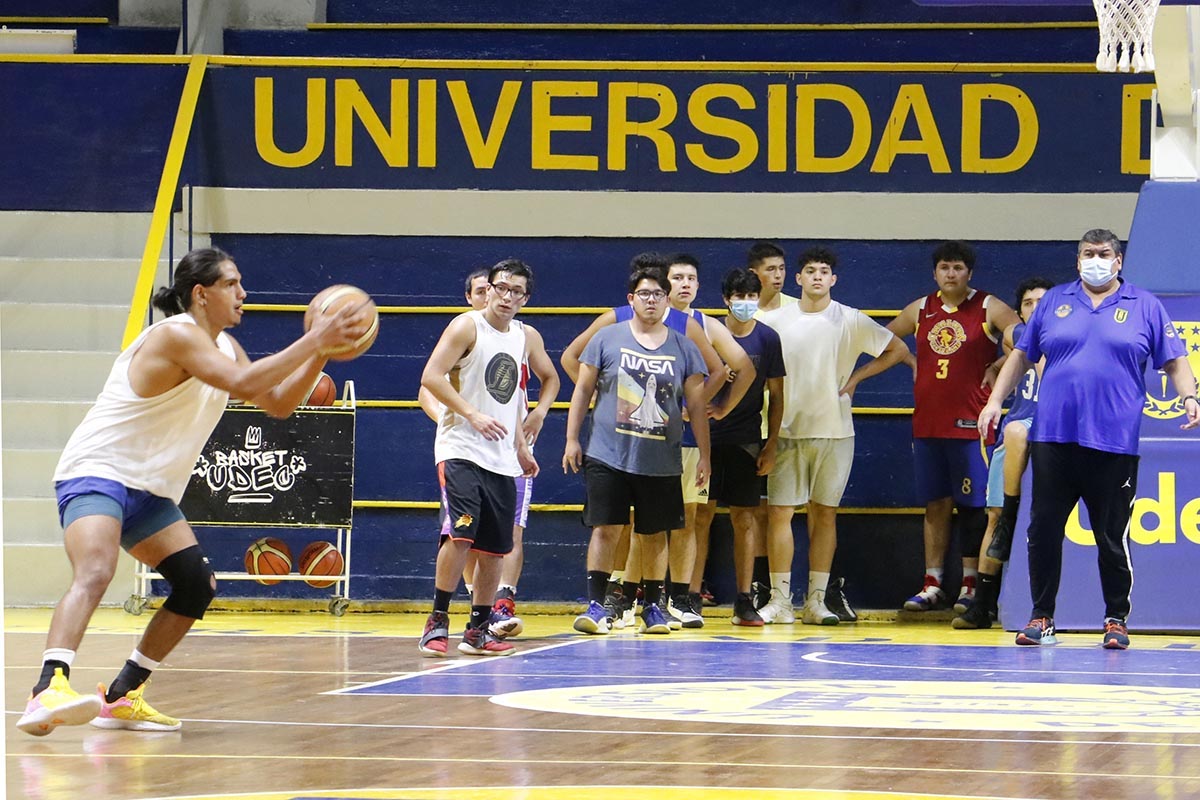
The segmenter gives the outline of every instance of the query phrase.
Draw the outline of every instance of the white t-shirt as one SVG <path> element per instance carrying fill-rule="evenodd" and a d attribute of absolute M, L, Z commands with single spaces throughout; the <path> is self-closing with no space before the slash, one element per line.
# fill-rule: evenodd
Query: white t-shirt
<path fill-rule="evenodd" d="M 104 387 L 96 402 L 73 433 L 62 454 L 54 475 L 55 482 L 80 477 L 97 477 L 116 481 L 126 486 L 179 502 L 182 496 L 198 457 L 226 407 L 228 393 L 191 377 L 164 393 L 148 398 L 139 396 L 131 387 L 128 374 L 130 363 L 150 332 L 166 325 L 196 324 L 191 316 L 185 313 L 161 320 L 148 328 L 117 358 Z M 216 346 L 228 359 L 237 360 L 231 338 L 222 331 L 216 339 Z"/>
<path fill-rule="evenodd" d="M 845 438 L 854 436 L 850 398 L 838 393 L 853 371 L 860 355 L 866 353 L 874 357 L 884 352 L 893 334 L 857 309 L 832 301 L 822 312 L 805 313 L 797 302 L 763 314 L 762 321 L 776 330 L 780 337 L 786 371 L 784 382 L 784 413 L 780 436 L 791 439 L 824 438 Z"/>
<path fill-rule="evenodd" d="M 521 365 L 526 355 L 526 336 L 522 322 L 512 320 L 506 332 L 498 331 L 489 324 L 481 311 L 470 311 L 463 315 L 473 321 L 477 339 L 470 352 L 457 363 L 459 394 L 477 410 L 500 421 L 509 433 L 500 440 L 490 441 L 472 427 L 468 420 L 447 408 L 443 408 L 435 440 L 435 462 L 440 463 L 449 459 L 464 459 L 494 473 L 515 477 L 522 474 L 516 451 L 516 436 L 521 429 L 523 394 L 521 387 Z"/>

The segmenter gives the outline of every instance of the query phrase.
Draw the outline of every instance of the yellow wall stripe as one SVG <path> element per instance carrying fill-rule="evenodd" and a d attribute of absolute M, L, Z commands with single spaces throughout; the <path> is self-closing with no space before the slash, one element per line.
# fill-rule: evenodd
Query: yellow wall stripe
<path fill-rule="evenodd" d="M 78 24 L 82 25 L 101 24 L 108 24 L 110 20 L 106 17 L 90 17 L 82 16 L 78 17 L 34 16 L 0 16 L 0 24 L 46 24 L 57 25 Z"/>
<path fill-rule="evenodd" d="M 356 401 L 356 408 L 388 408 L 411 409 L 420 408 L 419 402 L 415 400 L 366 400 L 360 399 Z M 909 415 L 913 414 L 913 408 L 893 407 L 858 407 L 852 409 L 852 414 L 863 415 Z M 550 407 L 555 410 L 565 410 L 569 408 L 569 401 L 556 401 Z M 537 404 L 530 402 L 530 408 Z"/>
<path fill-rule="evenodd" d="M 521 310 L 521 315 L 598 315 L 610 310 L 613 306 L 590 307 L 549 306 L 545 307 L 529 307 Z M 382 314 L 458 314 L 470 310 L 465 306 L 378 306 L 378 312 Z M 245 303 L 243 307 L 245 311 L 260 312 L 304 312 L 308 306 L 297 304 L 271 304 Z M 866 309 L 862 312 L 871 317 L 896 317 L 901 310 L 881 309 Z M 699 311 L 711 316 L 723 316 L 728 313 L 727 309 L 706 308 Z"/>
<path fill-rule="evenodd" d="M 1094 62 L 1065 63 L 1025 62 L 803 62 L 759 61 L 755 62 L 510 60 L 372 58 L 335 58 L 260 56 L 210 56 L 209 64 L 221 66 L 308 68 L 363 68 L 563 71 L 657 71 L 799 73 L 805 72 L 828 73 L 864 72 L 899 73 L 1062 73 L 1095 74 Z M 72 54 L 68 55 L 38 54 L 0 54 L 0 63 L 104 63 L 127 64 L 187 64 L 189 56 Z"/>
<path fill-rule="evenodd" d="M 996 73 L 1095 73 L 1094 62 L 1067 63 L 861 62 L 790 62 L 768 61 L 724 62 L 690 61 L 503 60 L 469 59 L 344 58 L 260 56 L 212 56 L 211 64 L 225 66 L 294 67 L 365 67 L 424 69 L 631 71 L 760 72 L 764 73 L 831 72 L 917 72 Z"/>
<path fill-rule="evenodd" d="M 807 23 L 604 23 L 590 22 L 579 23 L 463 22 L 406 22 L 308 23 L 308 29 L 315 31 L 369 30 L 470 30 L 539 31 L 657 31 L 680 32 L 795 32 L 885 31 L 996 30 L 1061 29 L 1098 29 L 1098 22 L 1065 20 L 1036 22 L 955 22 L 831 23 L 827 24 Z"/>
<path fill-rule="evenodd" d="M 77 54 L 0 54 L 0 63 L 34 63 L 113 64 L 139 64 L 184 65 L 189 64 L 189 56 L 149 55 Z"/>
<path fill-rule="evenodd" d="M 154 209 L 123 337 L 122 349 L 129 346 L 142 330 L 148 312 L 150 296 L 168 225 L 171 219 L 172 206 L 202 82 L 209 56 L 198 55 L 191 57 L 155 202 Z"/>
<path fill-rule="evenodd" d="M 433 510 L 440 508 L 440 504 L 436 501 L 365 500 L 353 500 L 353 508 L 360 509 Z M 875 515 L 916 515 L 925 513 L 925 509 L 905 507 L 891 508 L 842 507 L 838 509 L 838 514 Z M 532 503 L 529 508 L 533 511 L 562 512 L 582 512 L 583 504 L 544 504 Z M 806 513 L 806 508 L 802 506 L 797 508 L 797 513 Z"/>

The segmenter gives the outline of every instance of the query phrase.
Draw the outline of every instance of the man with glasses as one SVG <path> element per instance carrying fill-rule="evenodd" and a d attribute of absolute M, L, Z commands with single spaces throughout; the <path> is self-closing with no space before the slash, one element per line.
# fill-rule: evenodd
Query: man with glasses
<path fill-rule="evenodd" d="M 644 599 L 641 628 L 647 634 L 668 634 L 671 626 L 660 604 L 667 563 L 667 531 L 682 527 L 683 513 L 681 440 L 683 423 L 682 400 L 693 408 L 705 408 L 704 381 L 707 371 L 697 347 L 662 321 L 670 284 L 660 267 L 641 267 L 630 275 L 628 301 L 634 312 L 629 322 L 608 326 L 594 336 L 583 351 L 568 418 L 563 468 L 576 472 L 584 468 L 586 491 L 584 524 L 593 528 L 587 559 L 588 608 L 575 619 L 574 629 L 587 634 L 606 634 L 612 626 L 604 602 L 617 538 L 634 507 L 634 533 L 643 537 L 641 544 Z M 706 482 L 709 471 L 708 421 L 706 414 L 692 414 L 691 425 L 700 451 L 696 482 Z M 585 461 L 580 435 L 593 393 L 597 395 Z"/>
<path fill-rule="evenodd" d="M 433 351 L 423 373 L 422 384 L 443 406 L 435 442 L 435 456 L 443 493 L 444 510 L 451 529 L 443 538 L 437 559 L 433 608 L 418 646 L 424 656 L 445 657 L 448 647 L 450 602 L 470 550 L 479 553 L 469 623 L 458 648 L 463 654 L 484 656 L 511 655 L 514 646 L 492 634 L 488 628 L 501 571 L 501 557 L 512 551 L 516 493 L 514 477 L 535 477 L 539 469 L 521 425 L 524 418 L 525 395 L 521 388 L 521 365 L 527 356 L 537 371 L 553 370 L 540 336 L 533 329 L 513 319 L 527 301 L 533 282 L 532 270 L 520 260 L 507 259 L 490 268 L 486 309 L 466 312 L 450 322 Z M 554 399 L 543 395 L 542 403 Z"/>
<path fill-rule="evenodd" d="M 502 558 L 500 583 L 494 599 L 489 631 L 499 637 L 519 635 L 523 629 L 523 622 L 516 614 L 515 602 L 517 587 L 523 567 L 523 534 L 527 524 L 532 495 L 533 479 L 527 475 L 515 478 L 517 496 L 513 532 L 513 550 Z M 521 364 L 521 391 L 524 395 L 523 410 L 528 408 L 528 383 L 531 371 L 540 383 L 541 389 L 536 407 L 528 412 L 522 424 L 522 430 L 532 450 L 560 386 L 560 379 L 549 357 L 531 364 L 527 358 Z M 489 269 L 480 268 L 472 271 L 465 279 L 464 296 L 473 311 L 482 311 L 487 307 Z M 422 409 L 436 423 L 440 422 L 444 408 L 424 386 L 419 389 L 418 400 Z M 467 594 L 472 596 L 478 558 L 475 551 L 469 551 L 463 574 Z M 545 349 L 537 330 L 526 327 L 527 336 L 537 338 L 533 350 Z M 450 518 L 442 517 L 441 536 L 448 537 L 451 531 Z"/>
<path fill-rule="evenodd" d="M 665 326 L 685 335 L 699 349 L 709 375 L 704 391 L 706 402 L 711 401 L 723 388 L 728 387 L 728 396 L 723 406 L 730 409 L 740 400 L 753 380 L 753 375 L 748 373 L 736 375 L 732 383 L 726 381 L 727 374 L 720 356 L 709 341 L 703 325 L 665 303 L 658 305 Z M 631 526 L 626 523 L 621 532 L 613 554 L 619 558 L 605 569 L 620 568 L 612 573 L 614 581 L 606 601 L 611 619 L 619 629 L 633 622 L 633 604 L 641 580 L 640 555 L 631 551 Z M 602 313 L 564 349 L 560 362 L 573 381 L 578 381 L 581 355 L 587 345 L 598 332 L 611 325 L 629 322 L 634 314 L 633 307 L 627 303 Z M 647 267 L 666 272 L 671 257 L 655 252 L 644 252 L 635 256 L 630 263 L 631 273 Z M 673 616 L 668 619 L 675 630 L 681 627 L 682 623 Z"/>

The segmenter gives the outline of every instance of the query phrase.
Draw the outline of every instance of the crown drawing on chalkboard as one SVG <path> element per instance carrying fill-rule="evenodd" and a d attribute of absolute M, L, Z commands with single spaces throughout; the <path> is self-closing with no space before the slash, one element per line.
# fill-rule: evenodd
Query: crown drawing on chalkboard
<path fill-rule="evenodd" d="M 257 449 L 261 447 L 262 439 L 262 428 L 257 426 L 248 426 L 246 430 L 245 439 L 245 447 L 248 449 Z"/>

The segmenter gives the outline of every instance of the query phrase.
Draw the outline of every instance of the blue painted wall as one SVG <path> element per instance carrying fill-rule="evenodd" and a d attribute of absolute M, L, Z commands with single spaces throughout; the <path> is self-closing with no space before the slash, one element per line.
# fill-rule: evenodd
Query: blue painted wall
<path fill-rule="evenodd" d="M 7 155 L 0 159 L 0 210 L 146 211 L 152 209 L 184 80 L 186 67 L 165 65 L 43 63 L 0 63 L 0 137 Z"/>

